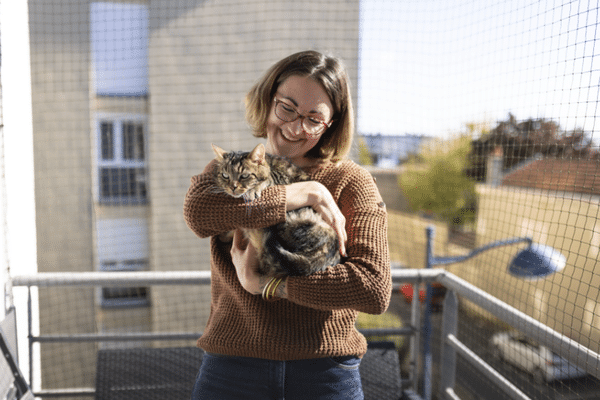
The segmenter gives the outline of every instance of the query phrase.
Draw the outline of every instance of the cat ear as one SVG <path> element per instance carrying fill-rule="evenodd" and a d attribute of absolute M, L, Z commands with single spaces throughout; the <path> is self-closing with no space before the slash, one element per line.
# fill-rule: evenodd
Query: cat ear
<path fill-rule="evenodd" d="M 213 144 L 211 144 L 213 150 L 218 160 L 222 160 L 226 151 L 217 146 Z"/>
<path fill-rule="evenodd" d="M 266 151 L 264 146 L 261 142 L 252 150 L 249 156 L 250 159 L 255 163 L 260 165 L 264 163 L 265 159 L 265 153 Z"/>

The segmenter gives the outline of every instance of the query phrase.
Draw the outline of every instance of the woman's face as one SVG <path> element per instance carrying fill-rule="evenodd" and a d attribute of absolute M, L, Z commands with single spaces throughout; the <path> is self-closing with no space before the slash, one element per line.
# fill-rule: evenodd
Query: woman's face
<path fill-rule="evenodd" d="M 299 166 L 306 166 L 310 164 L 311 160 L 305 157 L 306 153 L 314 147 L 318 142 L 325 129 L 318 135 L 308 135 L 303 128 L 303 122 L 305 118 L 309 118 L 313 121 L 320 121 L 329 124 L 333 116 L 333 106 L 328 96 L 322 86 L 311 78 L 293 75 L 281 83 L 277 89 L 271 108 L 266 127 L 267 133 L 267 141 L 266 148 L 268 153 L 286 157 Z M 287 111 L 294 110 L 301 116 L 290 122 L 286 122 L 278 117 L 275 112 L 277 101 Z"/>

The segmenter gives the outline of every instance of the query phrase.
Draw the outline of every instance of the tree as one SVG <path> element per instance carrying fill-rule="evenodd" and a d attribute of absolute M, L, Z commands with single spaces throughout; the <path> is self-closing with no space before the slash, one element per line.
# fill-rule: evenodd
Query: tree
<path fill-rule="evenodd" d="M 467 172 L 468 176 L 477 181 L 484 181 L 486 177 L 486 169 L 487 157 L 499 146 L 503 151 L 503 169 L 509 169 L 538 154 L 548 157 L 556 157 L 591 158 L 598 157 L 598 153 L 594 151 L 592 142 L 582 129 L 576 129 L 566 132 L 560 130 L 559 124 L 554 121 L 541 118 L 535 119 L 530 119 L 519 122 L 513 114 L 509 114 L 507 120 L 498 122 L 497 126 L 488 132 L 483 133 L 480 138 L 472 142 L 471 165 Z"/>
<path fill-rule="evenodd" d="M 399 184 L 413 210 L 435 215 L 453 226 L 464 225 L 475 221 L 475 204 L 476 198 L 475 183 L 464 174 L 469 165 L 469 155 L 471 147 L 471 137 L 464 135 L 455 140 L 447 141 L 441 141 L 430 149 L 422 151 L 418 158 L 414 159 L 407 164 L 406 169 L 399 178 Z"/>
<path fill-rule="evenodd" d="M 359 164 L 361 165 L 368 166 L 372 166 L 373 164 L 373 158 L 366 143 L 366 142 L 363 137 L 359 136 L 358 137 L 358 148 Z"/>

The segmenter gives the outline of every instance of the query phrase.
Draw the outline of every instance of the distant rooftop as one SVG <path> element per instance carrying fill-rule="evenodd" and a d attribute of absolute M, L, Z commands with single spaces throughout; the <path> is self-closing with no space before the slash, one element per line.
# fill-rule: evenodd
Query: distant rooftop
<path fill-rule="evenodd" d="M 413 134 L 393 135 L 371 134 L 360 135 L 364 140 L 377 166 L 386 167 L 396 166 L 413 154 L 418 154 L 424 141 L 431 139 L 429 136 Z"/>
<path fill-rule="evenodd" d="M 600 195 L 600 161 L 596 160 L 562 159 L 556 159 L 548 158 L 533 161 L 504 175 L 502 183 L 504 185 L 533 188 L 548 190 L 580 193 Z"/>

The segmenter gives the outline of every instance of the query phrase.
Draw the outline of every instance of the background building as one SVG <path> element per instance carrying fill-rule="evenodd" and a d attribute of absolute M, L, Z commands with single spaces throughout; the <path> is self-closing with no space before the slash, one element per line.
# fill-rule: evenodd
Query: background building
<path fill-rule="evenodd" d="M 406 160 L 411 156 L 419 154 L 423 145 L 433 138 L 423 135 L 413 135 L 409 134 L 401 135 L 386 135 L 377 134 L 373 135 L 362 135 L 366 145 L 376 166 L 385 168 L 396 167 Z"/>

